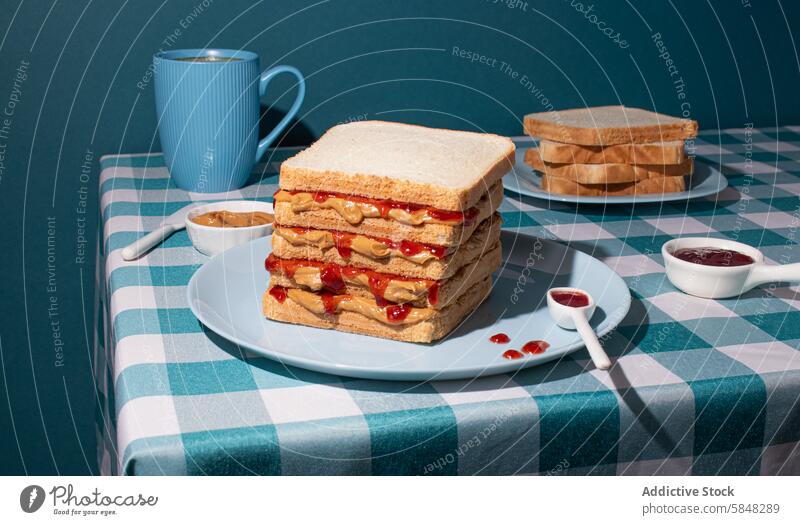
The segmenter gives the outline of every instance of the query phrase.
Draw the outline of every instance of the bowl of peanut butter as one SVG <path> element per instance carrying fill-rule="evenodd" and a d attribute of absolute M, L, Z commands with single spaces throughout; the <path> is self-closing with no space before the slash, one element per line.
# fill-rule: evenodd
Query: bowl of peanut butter
<path fill-rule="evenodd" d="M 193 208 L 186 217 L 186 228 L 195 249 L 208 256 L 213 256 L 233 247 L 271 234 L 274 220 L 273 207 L 271 203 L 242 200 L 240 201 L 226 201 L 202 205 Z"/>

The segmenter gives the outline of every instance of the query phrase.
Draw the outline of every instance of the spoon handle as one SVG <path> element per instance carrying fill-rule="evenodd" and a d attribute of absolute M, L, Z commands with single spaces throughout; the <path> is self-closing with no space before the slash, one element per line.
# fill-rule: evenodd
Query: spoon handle
<path fill-rule="evenodd" d="M 183 224 L 163 224 L 154 230 L 126 247 L 121 251 L 122 258 L 126 261 L 136 259 L 156 245 L 160 243 L 167 237 L 176 231 L 183 228 Z"/>
<path fill-rule="evenodd" d="M 584 343 L 596 368 L 602 370 L 606 370 L 610 368 L 611 364 L 610 360 L 601 345 L 594 331 L 589 324 L 585 315 L 580 311 L 574 311 L 573 316 L 574 324 Z"/>
<path fill-rule="evenodd" d="M 793 263 L 795 264 L 775 265 L 762 264 L 755 266 L 748 277 L 745 290 L 748 290 L 753 287 L 771 282 L 800 282 L 800 263 Z"/>

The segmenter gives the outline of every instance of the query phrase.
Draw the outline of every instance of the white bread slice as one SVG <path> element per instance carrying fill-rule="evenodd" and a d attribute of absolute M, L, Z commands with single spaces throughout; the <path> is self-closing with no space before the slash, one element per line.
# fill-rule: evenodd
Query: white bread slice
<path fill-rule="evenodd" d="M 675 177 L 690 175 L 693 170 L 693 159 L 688 156 L 682 164 L 662 165 L 601 164 L 553 164 L 542 161 L 536 148 L 531 148 L 525 152 L 525 162 L 535 170 L 553 177 L 574 181 L 583 184 L 608 184 L 632 182 L 652 178 Z"/>
<path fill-rule="evenodd" d="M 472 222 L 451 225 L 431 223 L 414 226 L 401 223 L 392 219 L 374 218 L 365 218 L 358 224 L 351 224 L 345 220 L 334 210 L 311 210 L 294 213 L 290 202 L 278 202 L 275 206 L 275 222 L 280 225 L 316 229 L 339 231 L 398 240 L 404 240 L 444 246 L 456 246 L 467 240 L 482 221 L 492 215 L 502 202 L 503 196 L 503 187 L 501 182 L 497 182 L 476 204 L 479 212 Z"/>
<path fill-rule="evenodd" d="M 410 302 L 413 306 L 436 309 L 443 309 L 455 301 L 459 296 L 491 274 L 499 267 L 502 261 L 502 252 L 499 241 L 496 246 L 463 266 L 451 277 L 439 282 L 436 294 L 437 298 L 435 304 L 430 302 L 428 292 L 423 292 L 414 300 Z M 281 272 L 270 273 L 269 287 L 276 285 L 288 288 L 301 288 L 315 292 L 322 290 L 322 285 L 319 281 L 313 286 L 303 286 L 294 279 Z M 345 292 L 356 297 L 374 298 L 369 286 L 353 285 L 347 283 Z"/>
<path fill-rule="evenodd" d="M 272 320 L 355 333 L 396 340 L 425 343 L 440 339 L 449 333 L 486 298 L 491 290 L 492 280 L 490 275 L 470 288 L 444 309 L 437 311 L 428 319 L 412 324 L 391 325 L 375 320 L 359 313 L 346 311 L 333 315 L 317 315 L 294 301 L 288 297 L 281 303 L 267 292 L 264 293 L 262 301 L 262 314 Z"/>
<path fill-rule="evenodd" d="M 604 146 L 589 146 L 573 144 L 567 144 L 543 139 L 539 141 L 538 149 L 542 159 L 546 162 L 553 163 L 608 164 L 614 163 L 635 164 L 681 164 L 686 158 L 684 141 L 680 140 L 665 142 L 658 142 L 639 144 L 624 144 Z"/>
<path fill-rule="evenodd" d="M 698 124 L 693 120 L 673 117 L 637 108 L 630 108 L 622 106 L 602 106 L 529 114 L 524 117 L 524 131 L 531 136 L 564 143 L 602 146 L 620 144 L 659 142 L 688 139 L 697 136 Z"/>
<path fill-rule="evenodd" d="M 276 257 L 287 259 L 304 259 L 336 264 L 342 266 L 348 265 L 370 269 L 380 272 L 424 279 L 438 280 L 450 277 L 467 263 L 491 251 L 499 241 L 502 219 L 499 214 L 495 214 L 483 221 L 471 236 L 453 252 L 440 259 L 432 258 L 422 265 L 400 257 L 372 258 L 353 251 L 352 255 L 346 259 L 340 256 L 335 247 L 321 249 L 315 246 L 292 244 L 280 235 L 272 234 L 272 249 Z"/>
<path fill-rule="evenodd" d="M 433 206 L 441 209 L 462 211 L 474 205 L 488 189 L 513 167 L 515 146 L 510 139 L 496 135 L 429 128 L 420 126 L 380 121 L 366 121 L 339 125 L 330 129 L 316 142 L 281 165 L 279 185 L 281 189 L 292 190 L 327 191 Z"/>
<path fill-rule="evenodd" d="M 686 190 L 686 178 L 681 176 L 673 177 L 662 177 L 646 179 L 625 183 L 597 184 L 582 184 L 575 181 L 556 178 L 545 174 L 542 178 L 542 189 L 551 193 L 584 196 L 622 196 L 642 194 L 681 192 Z"/>

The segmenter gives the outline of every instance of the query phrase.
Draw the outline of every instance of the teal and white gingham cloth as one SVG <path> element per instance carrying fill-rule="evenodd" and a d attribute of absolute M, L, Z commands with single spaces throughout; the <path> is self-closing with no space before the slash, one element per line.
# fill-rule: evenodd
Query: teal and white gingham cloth
<path fill-rule="evenodd" d="M 759 247 L 773 263 L 800 262 L 800 127 L 760 130 L 744 129 L 702 134 L 695 145 L 699 160 L 720 166 L 732 185 L 718 195 L 690 202 L 608 207 L 549 203 L 508 194 L 501 208 L 505 228 L 564 241 L 603 260 L 625 278 L 635 298 L 629 315 L 603 343 L 616 365 L 610 373 L 594 370 L 584 350 L 553 363 L 516 373 L 468 381 L 405 383 L 350 379 L 290 368 L 252 354 L 243 355 L 199 324 L 187 307 L 185 288 L 193 272 L 208 259 L 194 251 L 184 230 L 140 260 L 124 263 L 120 249 L 154 228 L 163 218 L 192 201 L 231 198 L 270 200 L 278 182 L 277 167 L 293 150 L 277 150 L 243 190 L 227 195 L 189 194 L 172 185 L 160 154 L 107 156 L 101 159 L 102 246 L 98 250 L 100 296 L 95 370 L 106 408 L 98 418 L 101 471 L 128 474 L 730 474 L 800 474 L 800 294 L 797 287 L 782 285 L 754 290 L 737 299 L 705 300 L 681 294 L 666 280 L 660 248 L 665 241 L 684 234 L 734 239 Z"/>

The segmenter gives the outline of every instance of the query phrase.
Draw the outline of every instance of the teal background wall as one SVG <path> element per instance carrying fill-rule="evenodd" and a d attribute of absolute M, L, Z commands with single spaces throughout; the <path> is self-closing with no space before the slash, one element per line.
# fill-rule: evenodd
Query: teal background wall
<path fill-rule="evenodd" d="M 160 48 L 209 47 L 247 48 L 260 54 L 263 66 L 290 62 L 308 75 L 308 95 L 299 120 L 282 143 L 305 144 L 335 123 L 352 119 L 376 118 L 518 135 L 523 114 L 547 109 L 622 103 L 695 118 L 706 128 L 800 124 L 800 66 L 794 34 L 800 27 L 798 2 L 706 2 L 685 0 L 633 2 L 554 0 L 537 2 L 479 0 L 382 2 L 361 0 L 308 2 L 220 0 L 159 1 L 3 1 L 0 10 L 0 112 L 10 107 L 12 115 L 0 116 L 0 195 L 5 226 L 2 236 L 2 320 L 0 336 L 0 473 L 96 473 L 94 415 L 96 398 L 91 375 L 91 359 L 98 160 L 104 153 L 158 151 L 149 67 L 151 54 Z M 291 95 L 279 96 L 288 86 L 279 84 L 265 103 L 279 112 L 291 104 Z M 56 333 L 64 346 L 54 344 L 54 320 L 58 321 Z M 54 297 L 58 316 L 50 316 Z"/>

